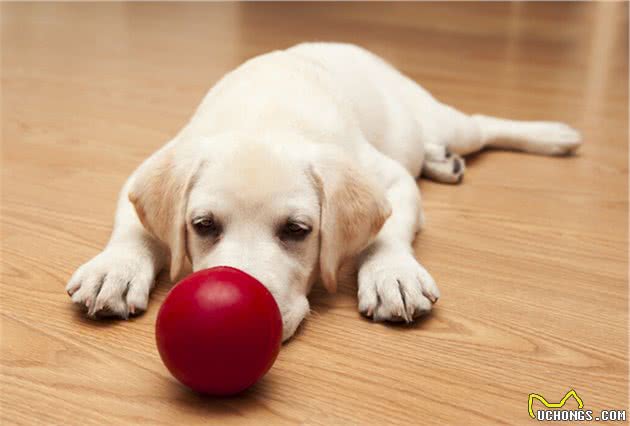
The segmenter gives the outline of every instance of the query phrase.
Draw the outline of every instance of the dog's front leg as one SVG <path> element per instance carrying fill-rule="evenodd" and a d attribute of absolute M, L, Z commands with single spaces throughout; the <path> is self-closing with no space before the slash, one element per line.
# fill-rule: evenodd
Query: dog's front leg
<path fill-rule="evenodd" d="M 150 292 L 154 284 L 157 273 L 164 267 L 168 253 L 167 249 L 144 229 L 128 197 L 129 188 L 134 175 L 132 175 L 122 189 L 119 199 L 113 233 L 105 249 L 92 259 L 77 269 L 68 282 L 66 289 L 73 302 L 87 308 L 89 316 L 110 315 L 126 318 L 130 315 L 146 310 Z"/>
<path fill-rule="evenodd" d="M 387 196 L 392 208 L 392 214 L 383 227 L 372 244 L 360 255 L 358 279 L 358 305 L 360 312 L 378 321 L 411 321 L 416 317 L 428 312 L 441 295 L 432 277 L 414 257 L 412 245 L 416 233 L 422 223 L 422 214 L 420 194 L 415 181 L 400 164 L 384 156 L 377 161 L 371 162 L 378 175 L 386 184 Z"/>

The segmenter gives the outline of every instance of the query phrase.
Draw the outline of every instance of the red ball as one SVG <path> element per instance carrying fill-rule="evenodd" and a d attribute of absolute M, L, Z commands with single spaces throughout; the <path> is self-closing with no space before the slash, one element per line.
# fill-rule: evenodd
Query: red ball
<path fill-rule="evenodd" d="M 279 309 L 271 293 L 257 280 L 248 274 L 235 268 L 220 266 L 196 272 L 181 280 L 168 294 L 158 314 L 156 325 L 156 341 L 161 358 L 172 375 L 185 385 L 196 391 L 214 395 L 230 395 L 244 390 L 256 383 L 272 366 L 280 350 L 282 334 L 282 321 Z"/>

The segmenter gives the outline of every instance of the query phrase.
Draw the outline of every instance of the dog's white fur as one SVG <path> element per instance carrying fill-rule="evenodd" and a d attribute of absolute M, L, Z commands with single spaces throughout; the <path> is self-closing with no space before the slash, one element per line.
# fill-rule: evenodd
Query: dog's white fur
<path fill-rule="evenodd" d="M 412 242 L 423 220 L 420 196 L 414 177 L 421 175 L 444 182 L 460 182 L 465 167 L 461 156 L 491 146 L 547 154 L 567 154 L 580 144 L 580 134 L 565 124 L 552 122 L 520 122 L 483 116 L 468 116 L 437 101 L 425 90 L 370 52 L 349 44 L 309 43 L 255 57 L 225 76 L 209 92 L 190 121 L 174 139 L 144 162 L 131 176 L 121 192 L 113 234 L 105 250 L 76 271 L 66 287 L 74 302 L 86 307 L 90 316 L 107 313 L 123 317 L 145 310 L 157 273 L 170 263 L 171 279 L 178 278 L 188 258 L 194 270 L 227 264 L 249 272 L 267 286 L 280 306 L 284 325 L 283 339 L 289 338 L 310 310 L 306 296 L 317 277 L 333 292 L 340 264 L 355 257 L 358 261 L 358 307 L 361 312 L 378 320 L 410 320 L 429 311 L 440 295 L 434 280 L 413 256 Z"/>

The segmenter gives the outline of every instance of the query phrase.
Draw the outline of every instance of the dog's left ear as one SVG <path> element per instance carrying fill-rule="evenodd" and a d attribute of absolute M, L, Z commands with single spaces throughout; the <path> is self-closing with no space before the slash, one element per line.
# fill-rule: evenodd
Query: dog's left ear
<path fill-rule="evenodd" d="M 185 217 L 188 197 L 196 172 L 199 168 L 199 162 L 195 162 L 193 158 L 184 152 L 177 152 L 174 146 L 166 146 L 144 162 L 135 173 L 127 196 L 133 205 L 140 220 L 146 230 L 170 249 L 170 277 L 173 281 L 181 274 L 186 258 L 186 221 Z"/>
<path fill-rule="evenodd" d="M 384 191 L 372 178 L 354 166 L 350 159 L 341 150 L 322 148 L 313 164 L 311 172 L 320 196 L 321 207 L 320 228 L 320 252 L 319 257 L 320 277 L 326 289 L 330 292 L 336 291 L 338 271 L 345 260 L 357 255 L 371 243 L 391 213 L 391 208 Z"/>

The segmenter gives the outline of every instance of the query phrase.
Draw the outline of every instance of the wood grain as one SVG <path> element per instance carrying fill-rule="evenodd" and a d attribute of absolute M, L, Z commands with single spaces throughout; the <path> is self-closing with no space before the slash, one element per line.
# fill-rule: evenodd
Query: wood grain
<path fill-rule="evenodd" d="M 324 4 L 163 4 L 74 4 L 2 3 L 2 144 L 1 411 L 2 424 L 233 424 L 528 424 L 527 397 L 532 391 L 558 401 L 570 387 L 577 391 L 589 409 L 628 408 L 628 3 Z M 184 125 L 207 89 L 223 74 L 250 56 L 306 40 L 337 40 L 358 43 L 384 56 L 444 101 L 466 111 L 526 119 L 564 120 L 581 129 L 587 142 L 577 157 L 555 158 L 491 151 L 470 158 L 464 183 L 456 187 L 421 181 L 428 224 L 416 243 L 417 255 L 438 281 L 443 296 L 432 315 L 409 327 L 374 324 L 357 314 L 353 279 L 347 280 L 334 297 L 317 288 L 311 299 L 313 312 L 263 381 L 241 396 L 227 399 L 201 398 L 176 384 L 161 364 L 154 345 L 153 328 L 157 309 L 171 284 L 161 281 L 146 315 L 126 322 L 85 320 L 62 290 L 73 269 L 99 252 L 109 237 L 118 190 L 134 167 Z"/>

